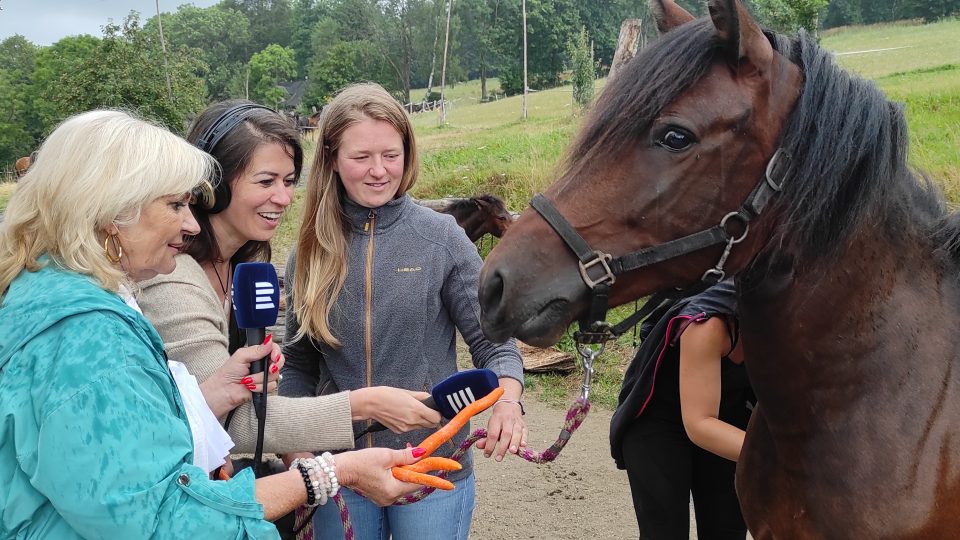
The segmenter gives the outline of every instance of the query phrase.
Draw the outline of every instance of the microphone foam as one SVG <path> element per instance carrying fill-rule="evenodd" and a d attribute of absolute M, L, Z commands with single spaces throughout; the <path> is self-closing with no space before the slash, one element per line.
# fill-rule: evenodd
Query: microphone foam
<path fill-rule="evenodd" d="M 494 372 L 488 369 L 473 369 L 455 373 L 434 386 L 430 391 L 438 410 L 446 419 L 451 419 L 467 405 L 482 398 L 499 386 L 499 382 Z"/>
<path fill-rule="evenodd" d="M 232 297 L 233 305 L 238 327 L 242 329 L 259 328 L 265 328 L 276 324 L 279 310 L 279 284 L 275 268 L 272 264 L 261 262 L 239 263 L 234 270 Z"/>

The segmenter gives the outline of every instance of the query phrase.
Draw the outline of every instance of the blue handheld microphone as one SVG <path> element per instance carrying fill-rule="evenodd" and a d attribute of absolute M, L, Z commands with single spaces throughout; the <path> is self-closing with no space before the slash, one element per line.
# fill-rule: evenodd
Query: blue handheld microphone
<path fill-rule="evenodd" d="M 451 419 L 467 405 L 484 397 L 499 386 L 499 382 L 495 373 L 488 369 L 473 369 L 455 373 L 434 386 L 431 391 L 431 396 L 422 401 L 423 404 L 441 413 L 444 418 Z M 379 422 L 375 422 L 356 436 L 358 438 L 365 434 L 386 429 L 384 425 Z"/>
<path fill-rule="evenodd" d="M 276 271 L 271 263 L 240 263 L 234 269 L 232 297 L 235 317 L 239 328 L 245 331 L 247 346 L 261 345 L 265 339 L 266 327 L 276 324 L 279 308 L 279 285 Z M 267 363 L 267 356 L 251 363 L 251 374 L 264 373 L 263 392 L 253 394 L 254 408 L 258 418 L 258 434 L 254 462 L 259 473 L 261 462 L 263 439 L 266 416 L 266 397 L 267 375 L 265 371 Z"/>

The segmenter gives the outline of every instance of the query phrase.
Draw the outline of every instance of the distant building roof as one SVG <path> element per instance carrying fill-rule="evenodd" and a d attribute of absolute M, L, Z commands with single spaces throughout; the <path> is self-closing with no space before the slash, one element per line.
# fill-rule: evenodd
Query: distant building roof
<path fill-rule="evenodd" d="M 295 108 L 299 106 L 303 98 L 307 85 L 307 80 L 300 80 L 283 83 L 279 85 L 287 91 L 288 97 L 283 103 L 282 106 L 286 108 Z"/>

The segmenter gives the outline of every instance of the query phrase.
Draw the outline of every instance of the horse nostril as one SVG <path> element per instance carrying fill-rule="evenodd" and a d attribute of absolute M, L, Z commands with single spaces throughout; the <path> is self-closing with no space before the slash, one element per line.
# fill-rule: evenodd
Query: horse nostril
<path fill-rule="evenodd" d="M 499 269 L 495 269 L 482 281 L 479 293 L 479 297 L 482 311 L 492 315 L 497 311 L 503 296 L 504 285 L 504 281 Z"/>

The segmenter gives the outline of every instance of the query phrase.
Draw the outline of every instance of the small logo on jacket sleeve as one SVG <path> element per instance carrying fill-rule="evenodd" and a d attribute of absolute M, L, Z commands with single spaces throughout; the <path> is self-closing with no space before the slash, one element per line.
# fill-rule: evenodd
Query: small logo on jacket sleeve
<path fill-rule="evenodd" d="M 418 272 L 422 270 L 422 267 L 418 266 L 414 267 L 398 267 L 397 270 L 398 273 L 409 272 Z"/>

